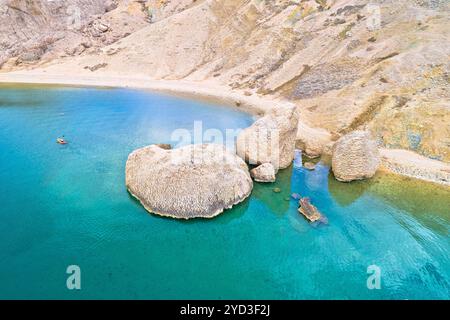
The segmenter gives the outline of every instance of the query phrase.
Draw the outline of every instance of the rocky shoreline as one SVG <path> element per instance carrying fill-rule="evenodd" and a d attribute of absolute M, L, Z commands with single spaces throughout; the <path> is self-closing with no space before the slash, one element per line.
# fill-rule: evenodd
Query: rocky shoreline
<path fill-rule="evenodd" d="M 30 70 L 7 73 L 0 73 L 0 84 L 29 84 L 52 85 L 84 86 L 140 89 L 201 100 L 220 104 L 239 109 L 259 117 L 268 113 L 275 107 L 292 107 L 293 103 L 268 96 L 247 96 L 242 92 L 217 85 L 206 81 L 156 80 L 145 78 L 94 76 L 69 76 L 58 74 L 51 74 L 38 70 Z M 450 164 L 425 157 L 411 151 L 403 150 L 380 148 L 381 158 L 381 165 L 380 170 L 446 186 L 450 186 Z M 300 141 L 308 140 L 308 148 L 318 150 L 318 155 L 331 156 L 333 142 L 332 137 L 326 130 L 319 128 L 313 128 L 299 120 L 296 146 L 301 149 L 305 144 Z"/>
<path fill-rule="evenodd" d="M 380 150 L 381 156 L 381 170 L 412 178 L 418 179 L 429 182 L 440 184 L 446 186 L 450 186 L 450 166 L 447 164 L 440 161 L 429 159 L 407 150 L 383 149 Z"/>
<path fill-rule="evenodd" d="M 0 39 L 0 78 L 8 82 L 42 83 L 139 88 L 226 104 L 262 117 L 273 108 L 294 105 L 299 113 L 296 147 L 312 158 L 332 154 L 334 142 L 356 130 L 368 131 L 379 148 L 388 148 L 381 160 L 383 169 L 412 177 L 447 185 L 450 157 L 448 138 L 450 134 L 448 45 L 448 1 L 385 1 L 353 0 L 315 1 L 176 0 L 161 1 L 156 7 L 154 1 L 122 0 L 81 2 L 77 0 L 66 1 L 62 4 L 45 1 L 6 0 L 0 15 L 5 22 Z M 399 155 L 400 151 L 390 153 L 391 149 L 411 150 L 413 157 Z M 441 161 L 437 166 L 432 158 Z"/>

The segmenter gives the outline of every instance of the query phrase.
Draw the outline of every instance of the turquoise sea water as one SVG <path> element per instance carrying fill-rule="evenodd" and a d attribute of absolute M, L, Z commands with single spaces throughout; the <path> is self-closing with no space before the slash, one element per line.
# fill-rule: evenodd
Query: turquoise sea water
<path fill-rule="evenodd" d="M 192 130 L 194 121 L 201 120 L 205 129 L 246 128 L 254 120 L 248 115 L 225 107 L 133 90 L 1 86 L 0 94 L 0 298 L 84 298 L 258 299 L 449 299 L 450 281 L 450 189 L 387 175 L 378 176 L 370 181 L 346 184 L 335 181 L 324 163 L 319 163 L 315 171 L 304 170 L 300 155 L 292 167 L 281 172 L 276 183 L 268 185 L 256 184 L 251 198 L 213 220 L 178 221 L 150 215 L 128 194 L 124 185 L 124 163 L 132 150 L 153 143 L 170 143 L 171 132 L 179 127 Z M 307 196 L 328 217 L 329 225 L 313 226 L 297 213 L 297 204 L 288 196 L 294 192 Z M 66 267 L 77 264 L 81 269 L 81 290 L 69 291 L 66 287 Z M 381 290 L 369 290 L 366 284 L 369 265 L 377 265 L 381 271 Z M 62 134 L 71 142 L 65 146 L 57 145 L 54 140 Z M 274 186 L 281 188 L 282 193 L 273 193 Z"/>

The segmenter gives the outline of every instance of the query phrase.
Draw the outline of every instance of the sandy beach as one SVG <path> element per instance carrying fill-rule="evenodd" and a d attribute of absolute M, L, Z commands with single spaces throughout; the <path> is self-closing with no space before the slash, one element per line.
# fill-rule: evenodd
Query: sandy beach
<path fill-rule="evenodd" d="M 26 83 L 56 85 L 81 86 L 142 89 L 174 95 L 187 97 L 214 102 L 241 109 L 252 114 L 261 115 L 275 106 L 283 104 L 290 104 L 286 101 L 264 99 L 254 96 L 248 96 L 221 86 L 217 86 L 207 82 L 192 82 L 177 80 L 155 80 L 145 77 L 96 76 L 76 75 L 69 76 L 56 74 L 49 74 L 34 70 L 29 71 L 21 71 L 9 73 L 0 73 L 0 82 L 7 83 Z"/>
<path fill-rule="evenodd" d="M 120 88 L 132 88 L 197 99 L 221 104 L 246 111 L 259 117 L 275 106 L 290 105 L 290 101 L 285 101 L 268 96 L 248 96 L 241 92 L 205 81 L 161 80 L 155 80 L 144 77 L 133 77 L 82 75 L 71 75 L 49 74 L 44 71 L 32 70 L 6 73 L 0 73 L 0 83 L 40 84 L 47 85 L 86 86 Z M 439 184 L 450 186 L 450 164 L 428 158 L 407 150 L 381 148 L 380 152 L 382 157 L 382 165 L 380 170 Z M 311 137 L 323 135 L 323 129 L 309 127 L 307 124 L 301 123 L 302 130 L 306 130 Z"/>

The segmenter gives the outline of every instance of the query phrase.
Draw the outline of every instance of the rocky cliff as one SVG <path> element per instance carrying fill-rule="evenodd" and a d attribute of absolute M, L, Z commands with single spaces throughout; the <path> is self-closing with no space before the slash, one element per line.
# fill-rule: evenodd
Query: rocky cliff
<path fill-rule="evenodd" d="M 1 25 L 0 45 L 4 72 L 20 68 L 44 68 L 48 72 L 58 73 L 69 69 L 82 74 L 140 76 L 155 79 L 205 81 L 237 90 L 249 95 L 283 98 L 298 105 L 301 120 L 308 126 L 325 129 L 331 140 L 336 140 L 344 134 L 357 129 L 368 129 L 383 147 L 408 149 L 434 159 L 450 162 L 450 105 L 449 74 L 450 6 L 448 1 L 430 0 L 304 0 L 300 1 L 266 0 L 212 0 L 120 1 L 106 5 L 106 1 L 49 1 L 6 1 L 0 14 L 10 22 Z M 54 12 L 66 12 L 68 4 L 73 4 L 81 10 L 79 28 L 75 30 L 61 26 L 61 21 L 67 21 L 67 16 L 58 17 Z M 34 53 L 35 42 L 47 44 L 39 60 Z M 93 44 L 91 49 L 83 49 L 86 40 Z M 305 144 L 305 138 L 300 134 L 299 142 Z M 54 37 L 47 40 L 49 34 Z"/>
<path fill-rule="evenodd" d="M 145 7 L 140 1 L 83 0 L 0 0 L 0 65 L 5 69 L 15 69 L 38 65 L 58 58 L 76 56 L 86 52 L 95 53 L 99 48 L 111 44 L 124 37 L 149 24 L 149 17 Z"/>

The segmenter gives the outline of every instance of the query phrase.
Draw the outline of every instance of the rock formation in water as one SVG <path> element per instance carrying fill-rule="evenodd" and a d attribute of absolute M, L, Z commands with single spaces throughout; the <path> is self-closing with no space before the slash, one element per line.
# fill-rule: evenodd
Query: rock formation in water
<path fill-rule="evenodd" d="M 193 145 L 171 150 L 162 149 L 157 144 L 136 150 L 130 154 L 126 164 L 126 185 L 130 193 L 141 202 L 144 207 L 150 212 L 163 216 L 181 219 L 202 218 L 211 218 L 216 216 L 247 198 L 251 193 L 253 185 L 247 166 L 244 161 L 235 155 L 225 150 L 223 146 L 213 144 Z"/>
<path fill-rule="evenodd" d="M 274 108 L 265 116 L 259 119 L 251 126 L 242 131 L 238 136 L 237 141 L 237 154 L 251 165 L 260 165 L 266 163 L 271 163 L 276 171 L 286 168 L 291 164 L 294 157 L 295 144 L 298 125 L 298 114 L 295 105 L 290 107 Z"/>
<path fill-rule="evenodd" d="M 305 161 L 304 166 L 307 170 L 314 170 L 316 166 L 314 163 L 310 162 L 306 162 Z"/>
<path fill-rule="evenodd" d="M 251 170 L 250 173 L 253 178 L 256 182 L 272 182 L 276 181 L 276 171 L 272 164 L 268 163 L 265 163 Z"/>
<path fill-rule="evenodd" d="M 340 138 L 335 144 L 333 148 L 332 161 L 332 171 L 337 180 L 345 182 L 356 180 L 360 180 L 373 177 L 380 165 L 380 156 L 376 142 L 371 139 L 369 133 L 365 131 L 355 131 Z"/>
<path fill-rule="evenodd" d="M 300 208 L 299 206 L 298 211 L 306 218 L 311 222 L 315 222 L 320 220 L 322 219 L 322 215 L 314 205 L 312 205 L 309 198 L 301 198 L 299 201 Z"/>

